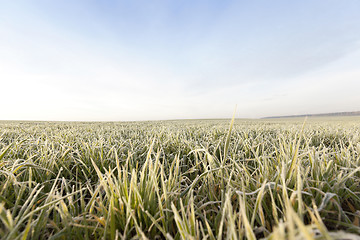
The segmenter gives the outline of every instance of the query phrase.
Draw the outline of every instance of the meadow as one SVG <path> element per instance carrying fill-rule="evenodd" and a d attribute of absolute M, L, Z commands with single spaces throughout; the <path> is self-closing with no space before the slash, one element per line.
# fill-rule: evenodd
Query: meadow
<path fill-rule="evenodd" d="M 189 120 L 134 122 L 36 122 L 0 121 L 0 239 L 211 239 L 358 239 L 360 232 L 360 117 L 337 117 L 329 118 L 249 120 Z"/>

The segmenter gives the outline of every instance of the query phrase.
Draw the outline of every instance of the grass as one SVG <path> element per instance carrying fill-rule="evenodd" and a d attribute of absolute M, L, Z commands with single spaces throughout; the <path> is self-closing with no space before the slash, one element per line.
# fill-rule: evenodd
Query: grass
<path fill-rule="evenodd" d="M 228 120 L 199 120 L 111 123 L 0 122 L 0 239 L 9 239 L 262 239 L 359 239 L 360 223 L 360 119 L 353 117 L 332 118 L 311 118 L 303 125 L 305 119 L 236 120 L 232 123 Z"/>

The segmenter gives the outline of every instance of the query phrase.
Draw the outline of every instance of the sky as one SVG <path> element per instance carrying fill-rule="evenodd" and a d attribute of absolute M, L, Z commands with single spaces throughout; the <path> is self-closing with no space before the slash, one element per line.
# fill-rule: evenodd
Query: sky
<path fill-rule="evenodd" d="M 218 118 L 231 118 L 236 105 L 236 118 L 257 118 L 269 116 L 352 111 L 360 111 L 360 0 L 304 0 L 300 1 L 260 0 L 249 1 L 239 0 L 184 0 L 162 1 L 68 0 L 58 1 L 36 0 L 0 1 L 0 120 L 113 121 Z"/>

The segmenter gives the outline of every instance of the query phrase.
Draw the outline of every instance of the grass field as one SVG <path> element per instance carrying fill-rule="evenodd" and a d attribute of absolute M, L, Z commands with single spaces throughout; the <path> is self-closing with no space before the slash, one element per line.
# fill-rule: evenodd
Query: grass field
<path fill-rule="evenodd" d="M 0 121 L 0 239 L 222 239 L 356 239 L 360 232 L 360 117 L 343 117 L 339 118 L 310 118 L 304 123 L 304 119 L 239 120 L 198 120 L 109 123 L 16 122 Z"/>

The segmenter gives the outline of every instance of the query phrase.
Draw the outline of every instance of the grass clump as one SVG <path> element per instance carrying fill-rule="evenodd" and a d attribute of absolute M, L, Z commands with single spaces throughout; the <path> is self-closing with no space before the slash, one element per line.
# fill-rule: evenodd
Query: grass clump
<path fill-rule="evenodd" d="M 360 127 L 359 118 L 309 119 L 303 126 L 303 119 L 279 120 L 236 120 L 229 126 L 229 120 L 197 120 L 117 123 L 5 122 L 0 122 L 0 239 L 262 239 L 356 239 L 360 232 Z"/>

